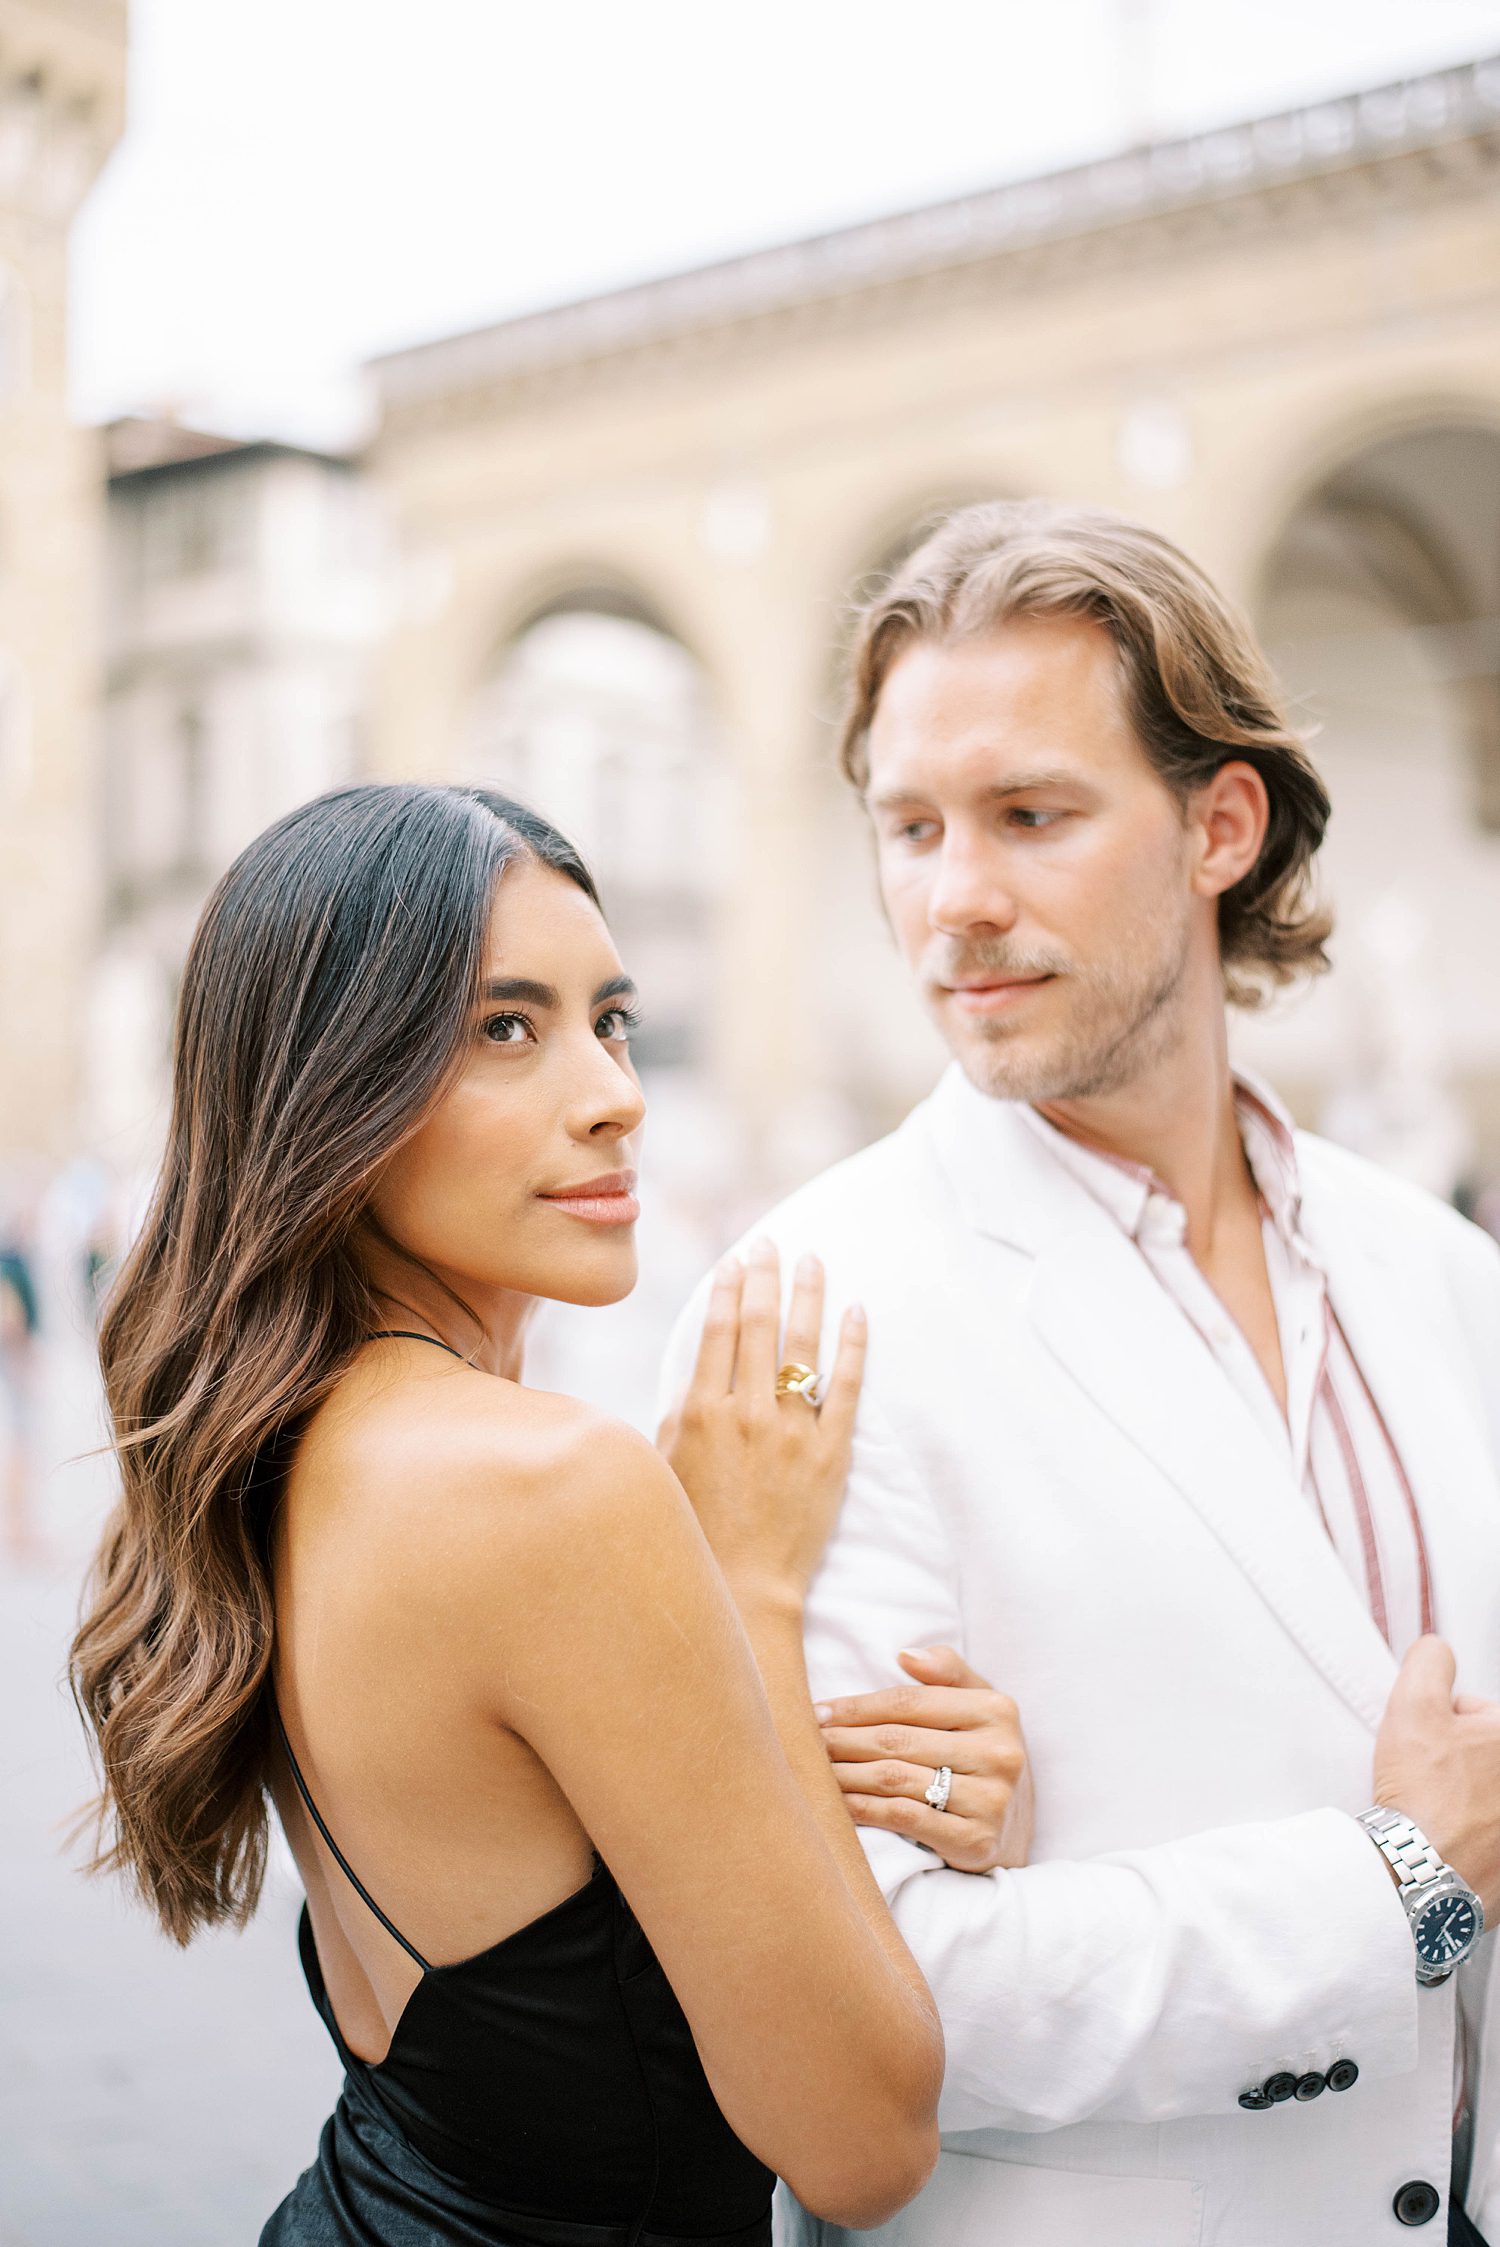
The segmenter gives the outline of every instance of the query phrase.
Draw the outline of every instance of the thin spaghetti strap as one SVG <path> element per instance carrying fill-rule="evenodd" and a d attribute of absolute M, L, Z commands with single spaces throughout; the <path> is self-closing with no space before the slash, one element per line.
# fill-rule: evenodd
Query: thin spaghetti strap
<path fill-rule="evenodd" d="M 388 1917 L 361 1881 L 343 1854 L 318 1809 L 304 1778 L 287 1734 L 278 1704 L 273 1693 L 271 1705 L 277 1731 L 294 1781 L 302 1801 L 332 1855 L 356 1892 L 381 1925 L 416 1963 L 424 1974 L 432 1970 L 429 1963 Z"/>
<path fill-rule="evenodd" d="M 436 1337 L 409 1330 L 374 1330 L 367 1339 L 410 1339 L 429 1344 L 461 1358 L 463 1354 Z"/>

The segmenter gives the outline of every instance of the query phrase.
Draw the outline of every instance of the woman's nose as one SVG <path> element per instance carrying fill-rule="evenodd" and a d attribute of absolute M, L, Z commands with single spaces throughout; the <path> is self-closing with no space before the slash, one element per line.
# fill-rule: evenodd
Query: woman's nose
<path fill-rule="evenodd" d="M 591 1082 L 581 1118 L 585 1136 L 612 1140 L 628 1136 L 640 1127 L 645 1115 L 645 1101 L 640 1087 L 632 1072 L 600 1044 L 596 1043 L 597 1073 Z"/>
<path fill-rule="evenodd" d="M 645 1108 L 644 1099 L 637 1099 L 626 1112 L 622 1104 L 618 1110 L 597 1118 L 590 1127 L 589 1136 L 612 1140 L 630 1136 L 644 1122 Z"/>

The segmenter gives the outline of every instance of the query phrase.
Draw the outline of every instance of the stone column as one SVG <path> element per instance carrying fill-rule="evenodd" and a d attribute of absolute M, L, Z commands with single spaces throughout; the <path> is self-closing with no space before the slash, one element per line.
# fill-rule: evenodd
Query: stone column
<path fill-rule="evenodd" d="M 86 1123 L 79 1110 L 88 973 L 100 915 L 99 842 L 103 819 L 98 772 L 98 645 L 103 468 L 93 439 L 69 426 L 66 398 L 67 249 L 70 224 L 121 123 L 125 54 L 124 0 L 4 1 L 0 6 L 0 482 L 0 1158 L 29 1151 L 57 1157 L 75 1144 Z"/>

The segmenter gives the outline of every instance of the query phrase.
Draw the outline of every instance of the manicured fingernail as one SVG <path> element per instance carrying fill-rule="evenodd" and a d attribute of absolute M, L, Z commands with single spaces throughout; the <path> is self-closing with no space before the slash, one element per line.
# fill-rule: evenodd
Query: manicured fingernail
<path fill-rule="evenodd" d="M 833 1713 L 832 1705 L 823 1703 L 815 1704 L 814 1711 L 815 1716 L 820 1725 L 825 1725 L 831 1722 Z"/>
<path fill-rule="evenodd" d="M 848 1306 L 845 1315 L 846 1323 L 852 1328 L 863 1328 L 867 1323 L 867 1314 L 862 1304 L 856 1303 Z"/>
<path fill-rule="evenodd" d="M 799 1258 L 797 1266 L 797 1277 L 803 1281 L 817 1277 L 821 1269 L 820 1261 L 816 1255 L 810 1252 L 804 1254 Z"/>
<path fill-rule="evenodd" d="M 775 1243 L 768 1236 L 760 1236 L 751 1244 L 751 1254 L 759 1260 L 763 1260 L 773 1257 L 776 1253 Z"/>

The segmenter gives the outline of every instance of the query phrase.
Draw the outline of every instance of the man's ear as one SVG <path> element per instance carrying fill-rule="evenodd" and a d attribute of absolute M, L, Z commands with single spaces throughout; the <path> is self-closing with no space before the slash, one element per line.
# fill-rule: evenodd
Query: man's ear
<path fill-rule="evenodd" d="M 1252 871 L 1261 853 L 1269 821 L 1269 802 L 1264 780 L 1255 767 L 1242 759 L 1225 763 L 1187 802 L 1185 818 L 1195 849 L 1193 888 L 1202 897 L 1220 897 Z"/>

